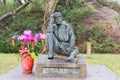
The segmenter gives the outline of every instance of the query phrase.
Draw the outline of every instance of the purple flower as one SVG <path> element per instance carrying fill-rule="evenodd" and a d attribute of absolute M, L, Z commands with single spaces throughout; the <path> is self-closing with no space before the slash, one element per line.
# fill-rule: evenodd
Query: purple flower
<path fill-rule="evenodd" d="M 23 41 L 26 43 L 28 43 L 32 41 L 33 41 L 37 43 L 38 41 L 38 39 L 46 39 L 46 34 L 41 33 L 35 34 L 36 35 L 32 36 L 32 31 L 30 30 L 25 30 L 23 34 L 17 37 L 18 40 Z M 15 34 L 13 37 L 12 35 L 12 39 L 15 39 L 16 38 Z"/>
<path fill-rule="evenodd" d="M 35 34 L 34 38 L 41 39 L 42 33 L 37 33 L 39 34 Z"/>
<path fill-rule="evenodd" d="M 18 40 L 22 40 L 26 37 L 24 35 L 20 35 L 19 37 L 18 35 Z"/>
<path fill-rule="evenodd" d="M 34 37 L 34 41 L 37 42 L 38 42 L 38 38 Z"/>
<path fill-rule="evenodd" d="M 44 33 L 39 33 L 40 38 L 42 37 L 40 36 Z"/>
<path fill-rule="evenodd" d="M 33 36 L 27 36 L 23 35 L 25 36 L 24 41 L 25 42 L 30 42 L 33 38 Z"/>
<path fill-rule="evenodd" d="M 42 34 L 41 37 L 41 39 L 46 39 L 46 34 Z"/>
<path fill-rule="evenodd" d="M 40 38 L 40 35 L 39 34 L 35 34 L 34 38 L 35 37 L 36 38 Z"/>
<path fill-rule="evenodd" d="M 34 41 L 34 37 L 32 35 L 31 37 L 31 41 Z"/>
<path fill-rule="evenodd" d="M 32 31 L 30 30 L 25 30 L 24 33 L 25 36 L 31 36 L 32 35 Z"/>
<path fill-rule="evenodd" d="M 13 34 L 12 39 L 16 39 L 16 36 L 14 35 Z"/>

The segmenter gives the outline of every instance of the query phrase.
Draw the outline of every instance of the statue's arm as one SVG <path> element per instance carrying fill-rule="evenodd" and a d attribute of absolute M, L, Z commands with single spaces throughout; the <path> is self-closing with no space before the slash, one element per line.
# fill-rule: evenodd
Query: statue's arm
<path fill-rule="evenodd" d="M 47 33 L 53 33 L 53 26 L 55 25 L 54 22 L 53 13 L 50 17 L 50 22 L 47 28 Z"/>
<path fill-rule="evenodd" d="M 47 33 L 53 33 L 53 26 L 52 25 L 48 25 L 47 29 Z"/>

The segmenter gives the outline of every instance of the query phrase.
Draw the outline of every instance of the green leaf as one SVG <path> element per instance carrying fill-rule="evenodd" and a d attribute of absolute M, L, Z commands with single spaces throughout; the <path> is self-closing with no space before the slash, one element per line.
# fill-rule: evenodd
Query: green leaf
<path fill-rule="evenodd" d="M 17 57 L 17 59 L 20 63 L 21 59 L 21 58 L 19 54 L 17 56 L 16 54 Z"/>
<path fill-rule="evenodd" d="M 35 52 L 32 52 L 30 53 L 31 57 L 35 58 L 36 57 Z"/>

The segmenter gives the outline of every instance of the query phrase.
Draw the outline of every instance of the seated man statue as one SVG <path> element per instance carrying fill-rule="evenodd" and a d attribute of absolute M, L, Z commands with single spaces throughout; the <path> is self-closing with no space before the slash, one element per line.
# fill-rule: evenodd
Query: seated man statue
<path fill-rule="evenodd" d="M 56 12 L 50 16 L 50 22 L 47 29 L 47 37 L 46 42 L 49 50 L 48 55 L 48 59 L 53 59 L 54 57 L 54 53 L 62 54 L 63 55 L 68 56 L 68 59 L 67 57 L 66 61 L 71 62 L 75 63 L 74 62 L 75 59 L 76 61 L 76 57 L 79 52 L 78 48 L 73 46 L 75 46 L 75 36 L 73 30 L 71 26 L 65 23 L 62 22 L 63 18 L 60 12 Z"/>

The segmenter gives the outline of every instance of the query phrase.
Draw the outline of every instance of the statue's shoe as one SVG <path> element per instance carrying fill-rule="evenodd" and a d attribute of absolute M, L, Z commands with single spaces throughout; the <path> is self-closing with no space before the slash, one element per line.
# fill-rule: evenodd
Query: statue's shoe
<path fill-rule="evenodd" d="M 73 58 L 69 57 L 65 60 L 67 61 L 65 62 L 76 63 L 78 62 L 77 58 Z"/>
<path fill-rule="evenodd" d="M 48 59 L 54 59 L 54 57 L 53 53 L 48 53 Z"/>

